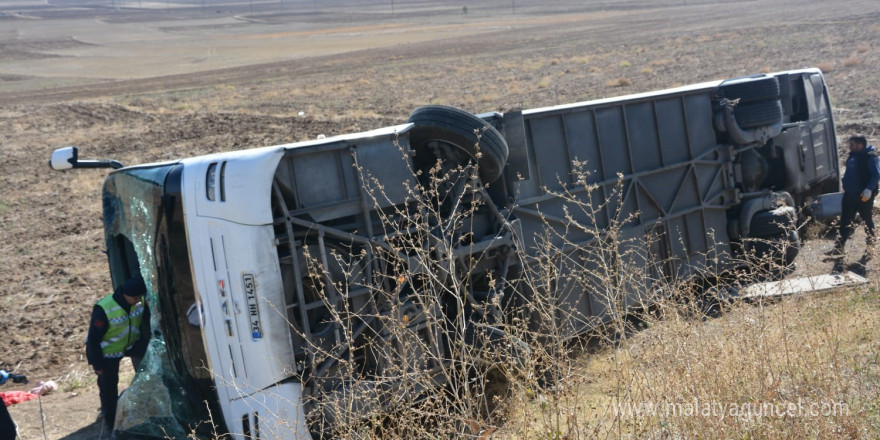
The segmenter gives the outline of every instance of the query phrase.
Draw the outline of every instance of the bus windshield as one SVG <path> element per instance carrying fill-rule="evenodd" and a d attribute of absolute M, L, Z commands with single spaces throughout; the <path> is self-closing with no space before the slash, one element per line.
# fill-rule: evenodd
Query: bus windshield
<path fill-rule="evenodd" d="M 121 438 L 187 438 L 205 418 L 205 401 L 214 406 L 216 398 L 211 382 L 200 327 L 199 313 L 193 306 L 196 302 L 189 261 L 180 190 L 182 164 L 171 164 L 123 169 L 110 175 L 105 181 L 103 193 L 103 217 L 109 266 L 114 289 L 135 273 L 141 273 L 147 284 L 146 300 L 151 312 L 151 340 L 146 354 L 130 386 L 120 397 L 116 421 L 117 435 Z"/>

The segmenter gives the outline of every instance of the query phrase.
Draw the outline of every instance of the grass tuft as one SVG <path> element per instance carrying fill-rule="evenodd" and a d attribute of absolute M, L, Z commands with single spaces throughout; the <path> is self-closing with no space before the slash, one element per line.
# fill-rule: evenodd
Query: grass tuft
<path fill-rule="evenodd" d="M 834 66 L 832 63 L 826 62 L 822 62 L 817 64 L 816 63 L 816 67 L 820 69 L 822 72 L 826 74 L 831 72 L 834 71 Z"/>
<path fill-rule="evenodd" d="M 627 87 L 632 85 L 632 81 L 624 77 L 619 77 L 621 78 L 610 79 L 604 84 L 608 87 Z"/>
<path fill-rule="evenodd" d="M 545 89 L 549 87 L 551 83 L 552 79 L 548 76 L 544 76 L 537 84 L 538 89 Z"/>
<path fill-rule="evenodd" d="M 850 57 L 843 60 L 843 66 L 846 67 L 853 67 L 858 66 L 862 64 L 862 60 L 860 58 L 856 57 Z"/>

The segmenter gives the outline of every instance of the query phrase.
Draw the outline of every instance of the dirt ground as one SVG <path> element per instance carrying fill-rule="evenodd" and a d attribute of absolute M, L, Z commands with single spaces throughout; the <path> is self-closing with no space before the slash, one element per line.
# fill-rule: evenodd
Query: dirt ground
<path fill-rule="evenodd" d="M 97 393 L 84 356 L 85 325 L 92 306 L 109 288 L 101 220 L 100 190 L 105 171 L 53 172 L 45 165 L 53 148 L 77 144 L 83 157 L 112 158 L 131 164 L 282 143 L 375 128 L 404 121 L 412 108 L 429 103 L 453 105 L 475 112 L 530 108 L 638 92 L 754 73 L 817 66 L 824 69 L 832 97 L 839 139 L 860 131 L 876 144 L 880 130 L 880 2 L 873 0 L 644 1 L 614 0 L 595 2 L 556 0 L 532 6 L 493 0 L 472 6 L 460 2 L 411 0 L 392 2 L 394 10 L 364 1 L 193 4 L 130 1 L 93 4 L 0 0 L 0 273 L 0 366 L 40 379 L 63 380 L 63 391 L 42 400 L 48 438 L 96 438 Z M 812 238 L 798 259 L 799 274 L 827 273 L 832 267 L 817 256 L 831 245 L 828 239 Z M 26 439 L 43 437 L 37 401 L 10 408 Z"/>

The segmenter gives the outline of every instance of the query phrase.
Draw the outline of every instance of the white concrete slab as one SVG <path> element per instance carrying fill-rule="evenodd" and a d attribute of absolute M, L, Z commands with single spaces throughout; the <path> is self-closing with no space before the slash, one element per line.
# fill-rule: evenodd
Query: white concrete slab
<path fill-rule="evenodd" d="M 739 291 L 743 298 L 751 299 L 760 298 L 766 298 L 797 294 L 822 292 L 847 286 L 854 286 L 864 284 L 868 282 L 866 278 L 851 272 L 846 272 L 842 274 L 831 274 L 797 278 L 773 282 L 769 282 L 752 285 L 745 288 Z"/>

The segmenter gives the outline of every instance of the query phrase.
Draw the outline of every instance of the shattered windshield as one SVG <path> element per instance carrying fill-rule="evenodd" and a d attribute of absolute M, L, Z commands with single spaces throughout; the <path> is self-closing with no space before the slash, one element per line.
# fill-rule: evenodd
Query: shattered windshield
<path fill-rule="evenodd" d="M 182 206 L 180 198 L 180 165 L 168 165 L 129 169 L 111 174 L 105 182 L 103 196 L 105 236 L 112 280 L 115 287 L 139 271 L 147 282 L 146 300 L 151 312 L 151 340 L 146 354 L 130 386 L 120 397 L 115 424 L 118 438 L 186 438 L 195 431 L 205 409 L 205 393 L 210 394 L 210 387 L 205 385 L 210 379 L 205 368 L 197 369 L 194 365 L 204 366 L 204 351 L 198 327 L 181 327 L 178 300 L 183 299 L 191 303 L 194 295 L 186 250 L 186 240 L 182 225 Z"/>

